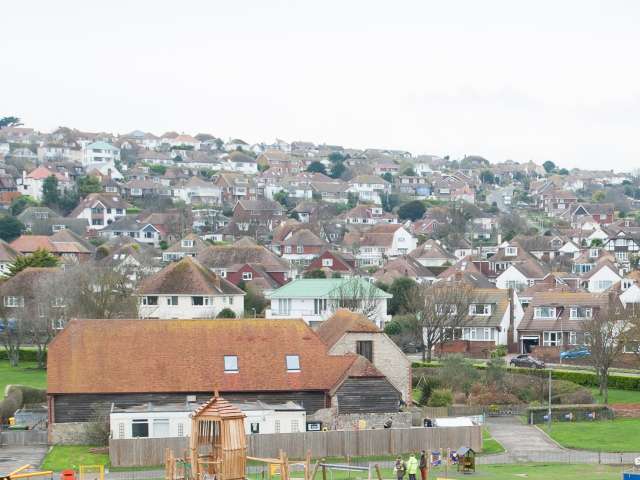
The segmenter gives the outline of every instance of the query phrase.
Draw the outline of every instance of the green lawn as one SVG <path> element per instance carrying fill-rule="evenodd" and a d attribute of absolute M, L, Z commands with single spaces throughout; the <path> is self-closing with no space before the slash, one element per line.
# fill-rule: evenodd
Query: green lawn
<path fill-rule="evenodd" d="M 627 390 L 613 389 L 609 389 L 608 393 L 608 397 L 609 404 L 619 403 L 622 404 L 627 404 L 631 403 L 640 404 L 640 391 Z M 603 403 L 603 397 L 600 396 L 598 388 L 592 388 L 591 391 L 595 401 L 598 403 Z"/>
<path fill-rule="evenodd" d="M 552 423 L 550 436 L 564 447 L 587 450 L 610 452 L 640 452 L 640 419 L 620 419 L 609 421 Z"/>
<path fill-rule="evenodd" d="M 5 360 L 0 362 L 0 399 L 4 397 L 4 392 L 7 384 L 17 384 L 39 388 L 46 388 L 46 370 L 38 369 L 36 362 L 20 362 L 19 367 L 10 367 L 9 362 Z"/>
<path fill-rule="evenodd" d="M 93 454 L 89 450 L 95 447 L 86 446 L 53 446 L 43 460 L 42 469 L 47 470 L 52 470 L 57 472 L 66 469 L 77 469 L 79 465 L 109 465 L 109 454 Z"/>
<path fill-rule="evenodd" d="M 466 479 L 470 478 L 486 480 L 512 480 L 520 478 L 525 478 L 529 480 L 548 480 L 552 479 L 573 480 L 619 480 L 624 469 L 619 466 L 593 465 L 536 464 L 524 464 L 520 465 L 477 465 L 476 473 L 471 475 L 460 474 L 455 471 L 455 467 L 448 467 L 446 478 L 453 479 Z M 337 480 L 355 480 L 367 478 L 367 472 L 346 472 L 332 471 L 326 475 L 328 479 Z M 430 471 L 429 479 L 445 478 L 445 469 L 439 468 Z M 391 470 L 383 469 L 381 473 L 384 479 L 394 478 Z M 252 480 L 262 480 L 262 475 L 249 475 L 248 478 Z M 291 476 L 297 478 L 302 477 L 302 472 L 292 472 Z M 374 473 L 373 478 L 377 478 Z"/>
<path fill-rule="evenodd" d="M 483 446 L 481 454 L 494 454 L 503 453 L 505 450 L 503 446 L 499 442 L 492 438 L 492 437 L 488 430 L 483 429 L 482 436 L 483 434 Z"/>

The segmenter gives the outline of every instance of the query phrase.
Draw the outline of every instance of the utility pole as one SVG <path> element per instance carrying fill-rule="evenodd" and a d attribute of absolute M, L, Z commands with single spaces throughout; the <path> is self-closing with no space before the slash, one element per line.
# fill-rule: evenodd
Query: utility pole
<path fill-rule="evenodd" d="M 552 390 L 552 373 L 551 368 L 548 373 L 548 433 L 552 432 L 551 431 L 551 420 L 552 410 L 551 406 Z"/>

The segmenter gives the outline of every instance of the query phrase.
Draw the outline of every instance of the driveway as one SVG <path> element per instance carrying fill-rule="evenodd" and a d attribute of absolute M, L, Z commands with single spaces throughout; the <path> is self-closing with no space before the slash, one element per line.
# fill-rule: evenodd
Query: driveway
<path fill-rule="evenodd" d="M 501 443 L 506 450 L 512 455 L 519 456 L 532 452 L 536 452 L 559 453 L 565 450 L 557 444 L 538 428 L 532 425 L 523 424 L 516 416 L 507 416 L 505 417 L 488 417 L 486 426 L 494 439 Z"/>
<path fill-rule="evenodd" d="M 39 467 L 47 452 L 48 447 L 44 445 L 39 445 L 37 446 L 0 446 L 0 477 L 9 473 L 26 464 L 29 464 L 36 468 Z"/>

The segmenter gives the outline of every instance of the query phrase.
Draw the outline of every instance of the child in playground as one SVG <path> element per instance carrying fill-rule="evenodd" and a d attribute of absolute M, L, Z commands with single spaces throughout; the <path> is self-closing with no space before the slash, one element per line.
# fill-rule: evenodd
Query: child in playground
<path fill-rule="evenodd" d="M 394 472 L 396 475 L 397 480 L 401 480 L 404 478 L 406 470 L 406 465 L 404 461 L 403 461 L 401 457 L 397 457 L 394 467 Z"/>
<path fill-rule="evenodd" d="M 427 480 L 427 474 L 428 458 L 426 454 L 425 450 L 422 450 L 420 455 L 419 464 L 419 468 L 421 475 L 421 480 Z"/>
<path fill-rule="evenodd" d="M 409 480 L 416 480 L 416 475 L 418 471 L 419 463 L 417 459 L 416 458 L 415 454 L 411 454 L 411 455 L 407 463 L 407 467 L 406 468 L 409 475 Z"/>

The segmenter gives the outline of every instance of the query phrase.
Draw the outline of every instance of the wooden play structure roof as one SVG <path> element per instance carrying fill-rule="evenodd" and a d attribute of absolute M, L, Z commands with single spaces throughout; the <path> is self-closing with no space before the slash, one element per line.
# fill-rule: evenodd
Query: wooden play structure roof
<path fill-rule="evenodd" d="M 229 419 L 244 418 L 245 414 L 239 409 L 223 398 L 218 396 L 217 391 L 214 396 L 195 410 L 192 415 L 193 419 L 200 417 L 208 417 L 214 419 Z"/>

